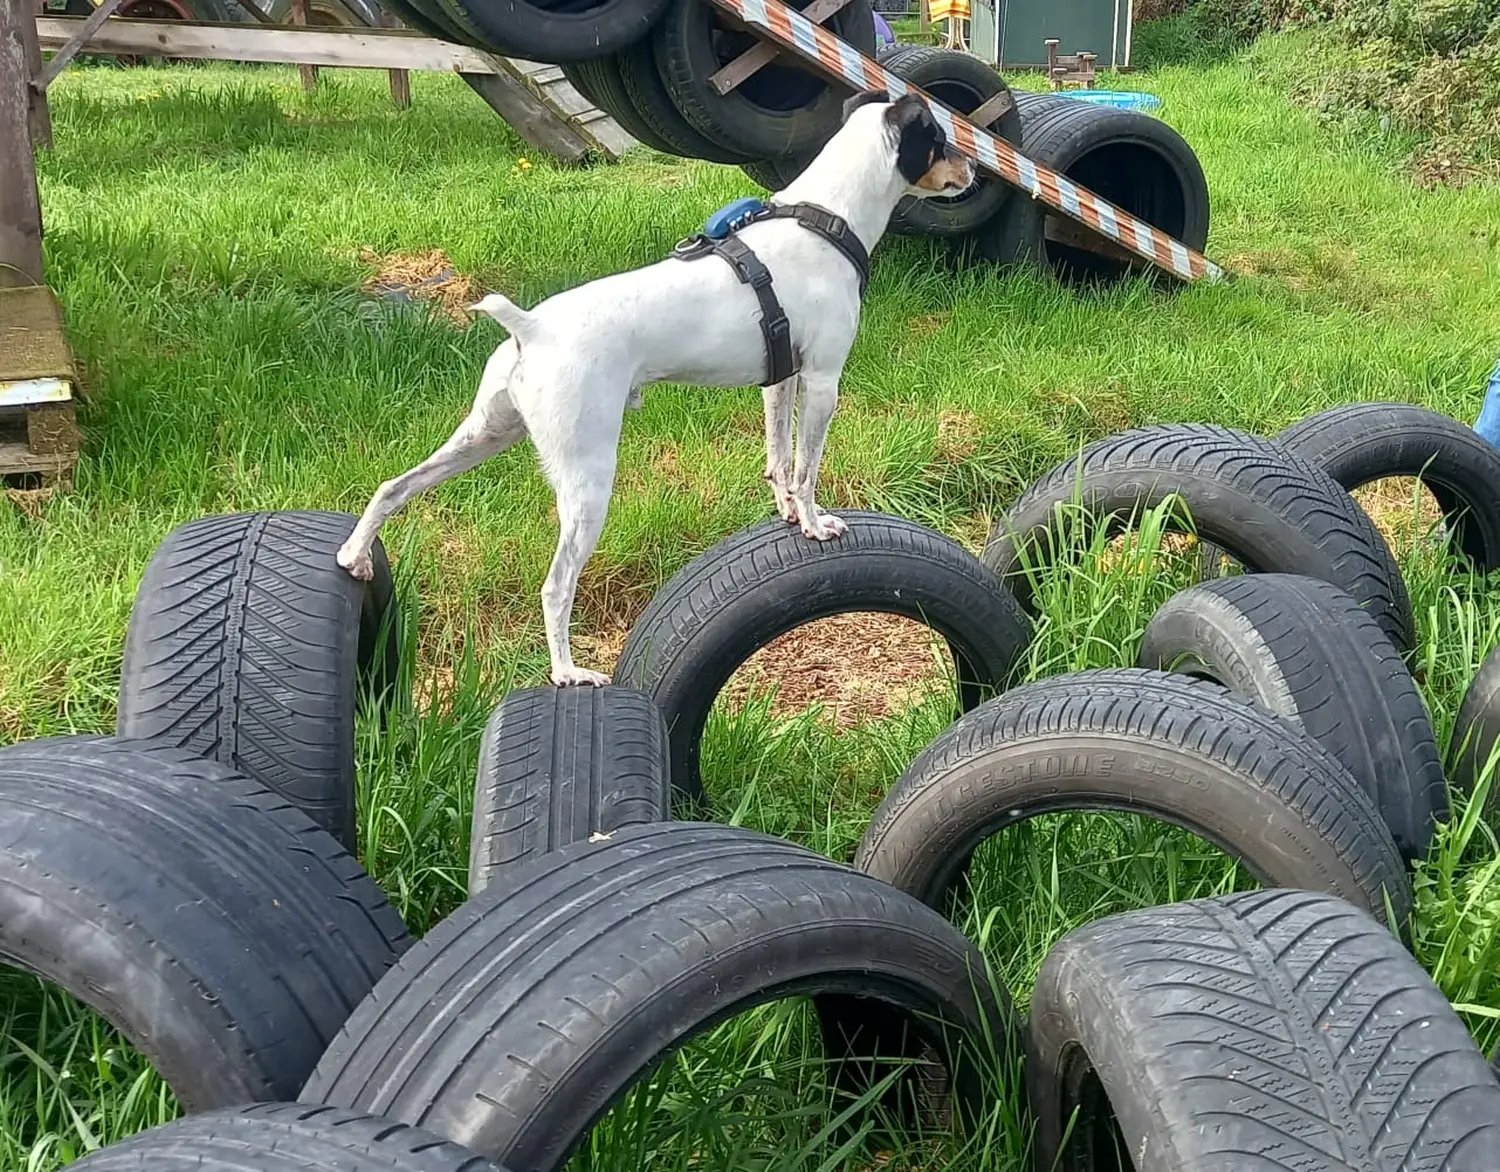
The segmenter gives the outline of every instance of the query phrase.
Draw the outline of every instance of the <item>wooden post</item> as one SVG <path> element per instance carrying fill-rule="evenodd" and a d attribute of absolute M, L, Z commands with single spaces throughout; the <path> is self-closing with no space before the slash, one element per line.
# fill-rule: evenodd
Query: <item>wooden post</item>
<path fill-rule="evenodd" d="M 408 70 L 392 68 L 388 71 L 389 83 L 392 100 L 397 109 L 405 110 L 411 106 L 410 75 Z M 381 6 L 378 13 L 379 19 L 379 27 L 390 28 L 401 28 L 400 22 L 385 8 Z"/>
<path fill-rule="evenodd" d="M 315 65 L 299 64 L 298 68 L 303 90 L 311 93 L 317 89 L 318 77 L 318 69 Z M 292 21 L 294 25 L 304 26 L 308 24 L 306 0 L 293 0 L 291 11 Z"/>
<path fill-rule="evenodd" d="M 0 0 L 0 286 L 42 284 L 42 224 L 33 150 L 34 117 L 33 100 L 45 101 L 30 84 L 33 76 L 27 44 L 35 38 L 33 0 Z M 24 28 L 28 23 L 33 27 L 29 38 Z"/>
<path fill-rule="evenodd" d="M 33 85 L 30 89 L 30 129 L 33 148 L 50 148 L 53 144 L 49 110 L 44 87 Z M 42 58 L 34 20 L 23 20 L 21 24 L 22 37 L 25 48 L 28 76 L 35 79 L 42 71 Z"/>
<path fill-rule="evenodd" d="M 409 108 L 411 104 L 410 77 L 408 70 L 392 69 L 389 73 L 390 90 L 393 102 L 398 109 L 404 110 Z"/>

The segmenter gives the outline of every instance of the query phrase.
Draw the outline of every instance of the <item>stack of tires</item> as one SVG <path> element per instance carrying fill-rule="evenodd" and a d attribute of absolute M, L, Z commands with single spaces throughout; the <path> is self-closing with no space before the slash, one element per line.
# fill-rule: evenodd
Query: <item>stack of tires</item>
<path fill-rule="evenodd" d="M 416 942 L 355 857 L 354 713 L 389 702 L 399 669 L 394 590 L 383 550 L 368 585 L 339 570 L 333 556 L 355 522 L 346 513 L 282 512 L 203 517 L 170 533 L 147 564 L 126 636 L 117 735 L 43 739 L 0 748 L 5 840 L 0 856 L 0 957 L 68 990 L 99 1012 L 151 1061 L 191 1115 L 82 1159 L 80 1169 L 232 1172 L 559 1172 L 603 1116 L 672 1053 L 715 1025 L 770 1001 L 807 998 L 850 1154 L 918 1130 L 1031 1126 L 999 1098 L 1022 1053 L 1037 1168 L 1293 1168 L 1317 1172 L 1389 1172 L 1417 1166 L 1486 1172 L 1500 1140 L 1500 1083 L 1451 1006 L 1405 948 L 1414 901 L 1408 869 L 1449 814 L 1449 785 L 1488 784 L 1500 763 L 1500 652 L 1481 667 L 1451 740 L 1449 777 L 1406 660 L 1416 633 L 1401 571 L 1348 489 L 1386 474 L 1420 475 L 1445 508 L 1454 555 L 1489 566 L 1500 460 L 1453 421 L 1404 404 L 1365 404 L 1304 420 L 1284 443 L 1209 425 L 1158 425 L 1104 438 L 1041 478 L 1006 510 L 980 559 L 929 528 L 881 513 L 848 513 L 842 540 L 818 544 L 777 519 L 734 534 L 685 566 L 654 597 L 623 646 L 612 687 L 513 691 L 496 706 L 480 742 L 466 901 Z M 764 833 L 703 821 L 714 807 L 699 753 L 709 709 L 736 667 L 781 632 L 830 615 L 871 609 L 901 614 L 931 627 L 952 652 L 955 720 L 910 763 L 879 805 L 849 866 Z M 1076 927 L 1047 952 L 1023 1022 L 984 957 L 954 922 L 980 889 L 967 883 L 984 842 L 1015 823 L 1088 809 L 1131 811 L 1191 830 L 1239 862 L 1263 889 L 1127 912 Z M 1038 580 L 1059 566 L 1058 524 L 1071 507 L 1094 533 L 1115 532 L 1171 499 L 1176 519 L 1246 571 L 1190 585 L 1148 618 L 1136 663 L 1021 683 Z"/>
<path fill-rule="evenodd" d="M 735 164 L 816 149 L 838 128 L 844 92 L 784 53 L 724 94 L 712 83 L 713 74 L 760 42 L 705 0 L 379 0 L 405 23 L 432 36 L 513 57 L 560 65 L 575 88 L 646 146 L 678 156 Z M 875 25 L 870 0 L 850 0 L 826 22 L 831 31 L 863 54 L 875 52 Z M 808 0 L 791 0 L 793 8 L 805 8 Z"/>
<path fill-rule="evenodd" d="M 986 129 L 1038 162 L 1068 177 L 1198 251 L 1207 245 L 1210 203 L 1206 178 L 1191 146 L 1166 123 L 1147 114 L 1083 102 L 1064 94 L 1012 91 L 994 69 L 968 53 L 957 50 L 898 44 L 883 49 L 877 57 L 883 66 L 962 115 L 986 108 Z M 1108 282 L 1139 270 L 1140 261 L 1098 238 L 1068 231 L 1070 221 L 994 176 L 982 173 L 975 185 L 958 196 L 903 200 L 891 220 L 890 231 L 904 235 L 925 235 L 949 240 L 964 253 L 1001 265 L 1045 269 L 1069 284 Z M 763 160 L 743 167 L 750 177 L 773 192 L 789 184 L 817 152 L 812 149 Z"/>
<path fill-rule="evenodd" d="M 774 193 L 789 184 L 837 131 L 846 92 L 784 52 L 724 93 L 713 75 L 759 42 L 706 0 L 381 0 L 401 21 L 435 36 L 512 56 L 559 64 L 576 89 L 645 145 L 668 154 L 741 166 L 750 178 Z M 985 108 L 985 129 L 1199 251 L 1206 245 L 1209 211 L 1207 184 L 1192 148 L 1165 123 L 1142 113 L 1098 106 L 1055 94 L 1012 93 L 995 69 L 963 50 L 895 44 L 880 51 L 879 63 L 963 116 Z M 993 176 L 985 175 L 958 196 L 903 200 L 890 225 L 897 234 L 934 236 L 961 244 L 967 253 L 995 263 L 1048 267 L 1067 281 L 1112 280 L 1140 267 L 1131 256 L 1096 239 L 1057 229 L 1070 223 Z M 876 55 L 875 22 L 870 0 L 849 0 L 827 20 L 827 27 L 854 50 Z M 321 23 L 368 23 L 372 0 L 310 0 Z"/>

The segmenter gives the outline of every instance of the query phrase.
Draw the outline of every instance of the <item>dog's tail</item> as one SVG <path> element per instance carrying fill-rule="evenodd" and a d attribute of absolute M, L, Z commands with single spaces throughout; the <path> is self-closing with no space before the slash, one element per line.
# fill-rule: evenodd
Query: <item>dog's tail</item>
<path fill-rule="evenodd" d="M 471 312 L 483 312 L 503 326 L 519 341 L 524 341 L 531 330 L 535 320 L 531 313 L 517 306 L 500 294 L 490 293 L 469 308 Z"/>

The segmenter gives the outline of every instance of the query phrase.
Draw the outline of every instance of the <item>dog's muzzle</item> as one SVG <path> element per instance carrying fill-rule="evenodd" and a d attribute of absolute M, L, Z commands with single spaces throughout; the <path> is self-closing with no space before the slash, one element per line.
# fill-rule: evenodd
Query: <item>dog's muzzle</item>
<path fill-rule="evenodd" d="M 945 160 L 953 164 L 961 166 L 964 179 L 962 186 L 957 188 L 956 194 L 960 194 L 972 188 L 978 179 L 978 168 L 972 160 L 950 145 L 945 145 L 944 152 Z"/>

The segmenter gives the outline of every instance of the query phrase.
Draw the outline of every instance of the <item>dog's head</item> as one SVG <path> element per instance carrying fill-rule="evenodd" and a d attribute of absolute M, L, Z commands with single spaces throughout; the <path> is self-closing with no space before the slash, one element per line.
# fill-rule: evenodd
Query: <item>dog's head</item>
<path fill-rule="evenodd" d="M 882 133 L 896 169 L 906 183 L 910 194 L 920 197 L 957 195 L 975 182 L 976 174 L 972 162 L 952 148 L 925 100 L 916 94 L 906 94 L 893 101 L 883 92 L 873 91 L 857 95 L 846 102 L 843 111 L 845 123 L 862 107 L 874 105 L 883 107 L 879 114 Z"/>

